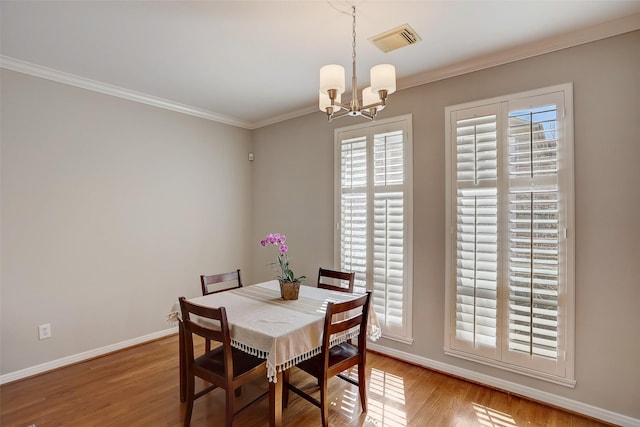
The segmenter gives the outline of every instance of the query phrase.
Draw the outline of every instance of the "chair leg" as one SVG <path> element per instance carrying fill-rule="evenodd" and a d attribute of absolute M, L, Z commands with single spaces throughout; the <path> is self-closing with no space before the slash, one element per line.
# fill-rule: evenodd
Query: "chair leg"
<path fill-rule="evenodd" d="M 363 413 L 366 413 L 368 409 L 366 393 L 367 395 L 366 378 L 365 373 L 364 362 L 362 365 L 358 365 L 358 383 L 359 392 L 361 403 Z"/>
<path fill-rule="evenodd" d="M 232 427 L 233 423 L 234 409 L 234 396 L 235 390 L 231 387 L 227 387 L 225 391 L 226 396 L 225 427 Z"/>
<path fill-rule="evenodd" d="M 187 379 L 186 390 L 186 395 L 187 393 L 186 400 L 187 400 L 184 419 L 184 427 L 189 427 L 190 425 L 193 410 L 194 402 L 195 388 L 195 384 L 193 376 L 191 376 Z"/>
<path fill-rule="evenodd" d="M 320 399 L 321 407 L 320 405 L 322 426 L 324 427 L 328 427 L 328 411 L 327 392 L 327 377 L 320 383 Z"/>
<path fill-rule="evenodd" d="M 288 388 L 289 381 L 290 369 L 284 370 L 283 372 L 282 379 L 283 383 L 282 400 L 282 407 L 283 409 L 288 407 L 289 393 L 289 386 Z"/>
<path fill-rule="evenodd" d="M 179 373 L 180 395 L 180 401 L 185 403 L 187 392 L 187 378 L 186 357 L 185 353 L 186 349 L 184 330 L 182 321 L 180 321 L 178 325 L 179 329 Z"/>

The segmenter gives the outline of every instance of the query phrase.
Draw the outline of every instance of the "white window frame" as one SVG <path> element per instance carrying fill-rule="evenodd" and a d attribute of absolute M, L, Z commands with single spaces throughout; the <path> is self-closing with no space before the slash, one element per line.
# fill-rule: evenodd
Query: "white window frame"
<path fill-rule="evenodd" d="M 446 296 L 445 313 L 445 354 L 458 357 L 570 387 L 575 387 L 574 359 L 575 355 L 575 270 L 573 133 L 573 83 L 567 83 L 550 87 L 452 106 L 445 107 L 446 179 L 446 249 L 445 292 Z M 540 97 L 557 98 L 564 111 L 558 111 L 559 132 L 562 143 L 558 155 L 561 169 L 557 174 L 563 223 L 560 229 L 561 272 L 558 300 L 558 358 L 553 363 L 509 351 L 509 282 L 507 278 L 508 236 L 507 222 L 509 182 L 508 161 L 508 112 L 521 108 L 532 108 L 537 105 L 529 105 L 530 99 Z M 497 159 L 498 213 L 497 288 L 496 343 L 495 347 L 476 344 L 456 338 L 457 257 L 456 252 L 457 197 L 456 114 L 465 110 L 469 113 L 497 115 L 496 137 L 498 150 Z"/>
<path fill-rule="evenodd" d="M 402 326 L 389 326 L 382 317 L 378 315 L 382 331 L 382 337 L 408 344 L 413 344 L 412 309 L 413 303 L 413 167 L 412 124 L 412 115 L 408 114 L 383 120 L 378 120 L 335 129 L 334 134 L 334 221 L 335 225 L 334 236 L 334 261 L 336 270 L 341 268 L 341 198 L 342 194 L 341 181 L 341 146 L 343 140 L 360 137 L 366 137 L 367 163 L 367 236 L 366 277 L 363 281 L 357 272 L 356 279 L 356 287 L 364 282 L 364 287 L 368 290 L 374 290 L 373 277 L 373 221 L 369 219 L 373 214 L 374 189 L 373 178 L 373 135 L 382 133 L 403 130 L 403 184 L 394 188 L 403 192 L 403 281 Z"/>

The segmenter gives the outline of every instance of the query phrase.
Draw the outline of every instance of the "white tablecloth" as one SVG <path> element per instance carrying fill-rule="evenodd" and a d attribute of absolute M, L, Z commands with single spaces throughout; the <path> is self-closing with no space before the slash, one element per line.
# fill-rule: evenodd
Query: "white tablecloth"
<path fill-rule="evenodd" d="M 271 281 L 228 291 L 189 299 L 192 303 L 214 307 L 226 307 L 233 346 L 249 353 L 267 360 L 267 373 L 271 381 L 275 379 L 276 370 L 284 370 L 319 353 L 321 348 L 324 320 L 327 303 L 347 301 L 359 295 L 333 291 L 302 285 L 300 291 L 298 300 L 281 300 L 278 280 Z M 382 334 L 371 303 L 370 305 L 367 336 L 374 341 Z M 332 337 L 332 344 L 357 336 L 357 329 L 340 337 Z M 169 316 L 169 320 L 178 320 L 179 309 L 176 303 Z"/>

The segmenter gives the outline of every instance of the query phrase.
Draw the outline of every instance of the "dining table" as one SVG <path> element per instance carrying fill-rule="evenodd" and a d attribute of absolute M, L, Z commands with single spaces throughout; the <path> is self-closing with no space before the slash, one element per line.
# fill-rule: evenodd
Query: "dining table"
<path fill-rule="evenodd" d="M 285 300 L 281 297 L 279 281 L 273 280 L 202 296 L 188 298 L 189 302 L 210 307 L 225 307 L 230 331 L 232 346 L 248 353 L 266 360 L 267 372 L 269 383 L 269 426 L 278 427 L 282 425 L 283 372 L 295 365 L 320 353 L 323 335 L 325 314 L 328 303 L 349 301 L 363 294 L 334 291 L 305 285 L 300 286 L 298 300 Z M 186 401 L 186 361 L 183 330 L 177 302 L 169 314 L 169 320 L 178 321 L 180 340 L 180 401 Z M 381 329 L 372 304 L 370 304 L 367 323 L 367 337 L 372 340 L 377 340 L 381 335 Z M 349 340 L 358 335 L 358 327 L 339 336 L 331 337 L 331 346 Z"/>

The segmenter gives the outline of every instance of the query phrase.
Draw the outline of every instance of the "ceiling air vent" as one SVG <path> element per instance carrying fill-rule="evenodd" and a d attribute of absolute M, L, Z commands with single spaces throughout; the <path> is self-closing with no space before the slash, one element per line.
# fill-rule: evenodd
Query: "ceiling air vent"
<path fill-rule="evenodd" d="M 369 39 L 372 43 L 385 53 L 396 49 L 414 44 L 422 40 L 421 39 L 410 25 L 405 24 L 370 38 Z"/>

